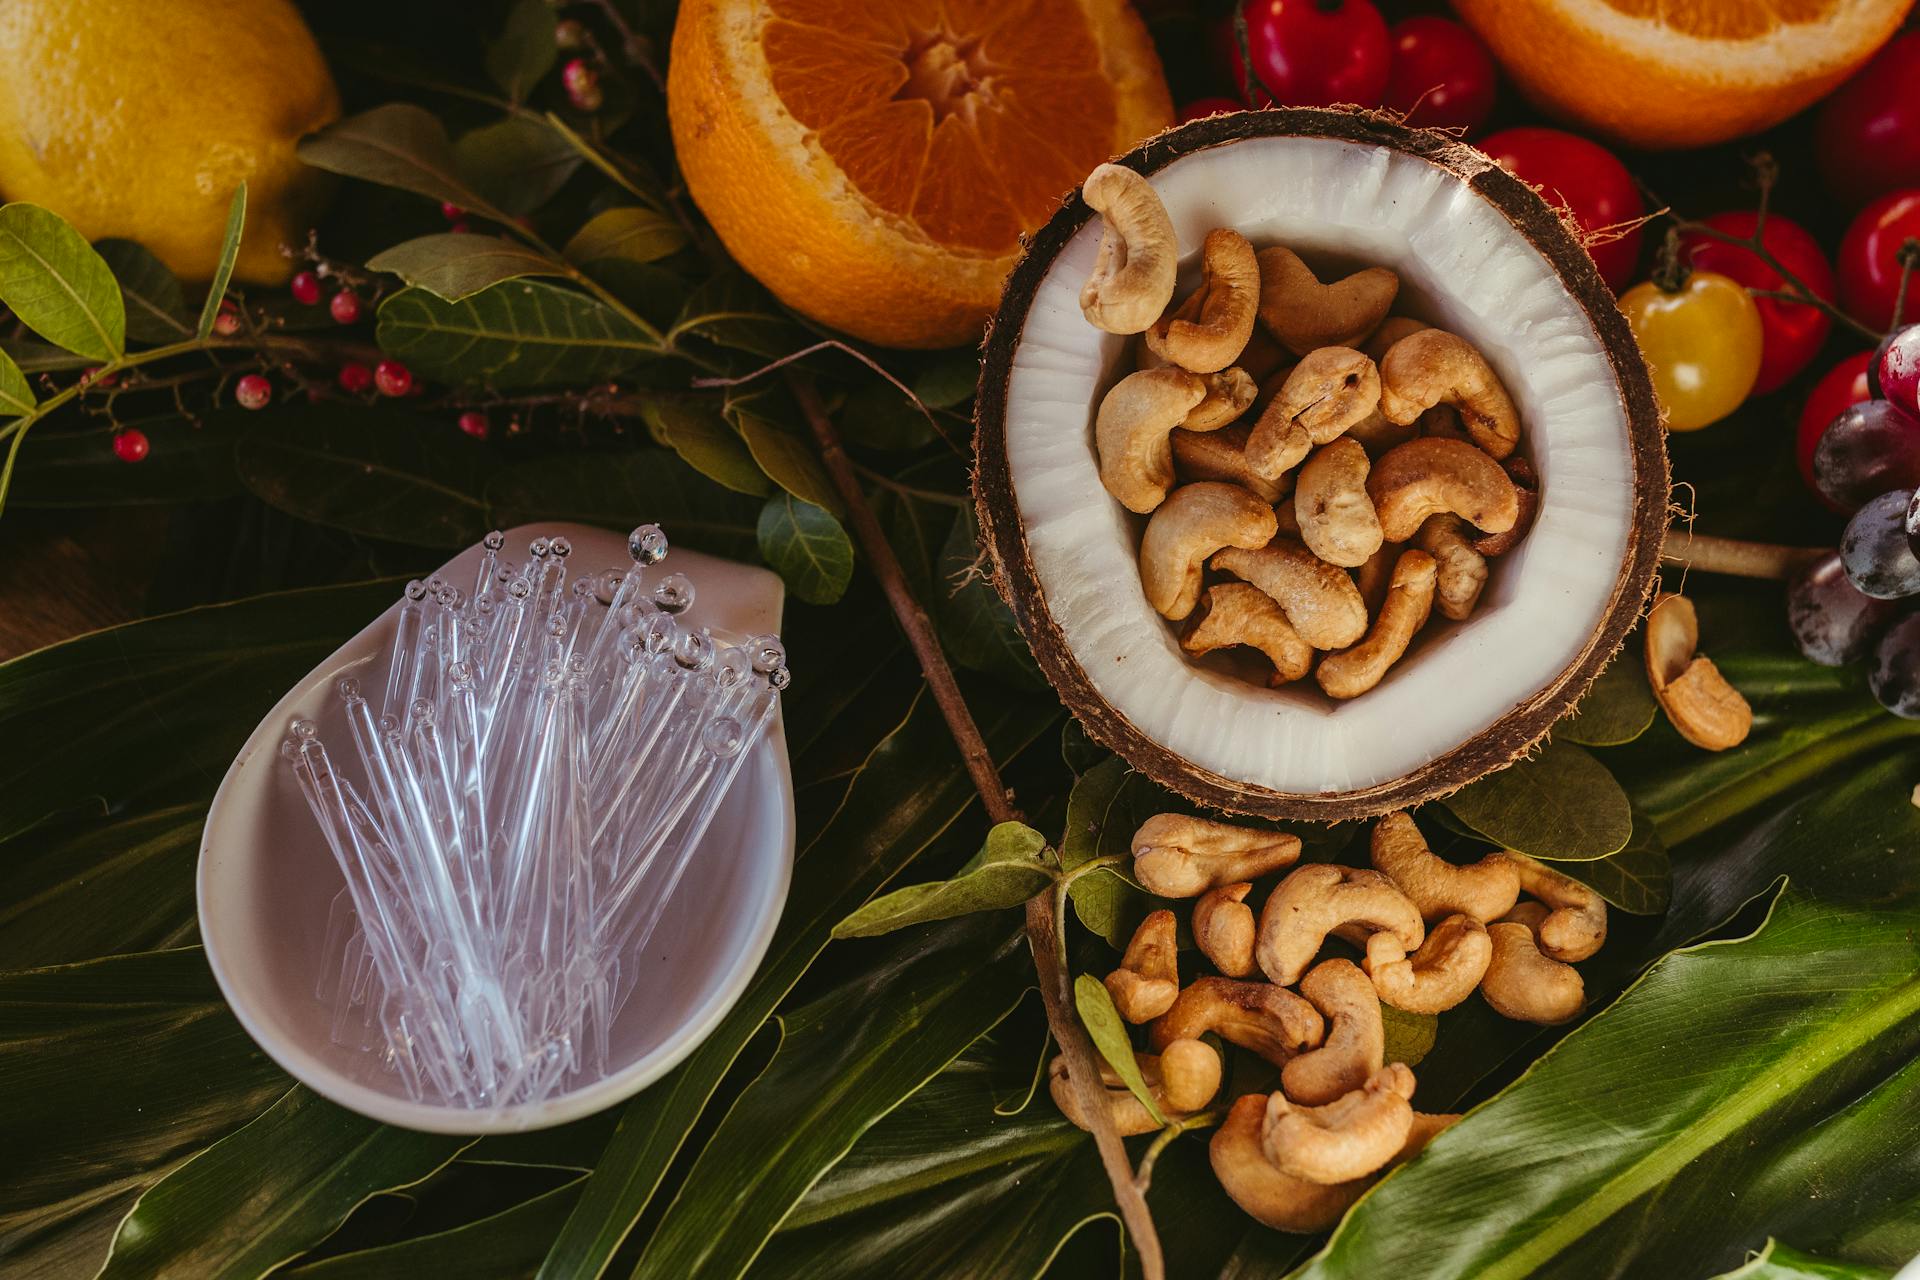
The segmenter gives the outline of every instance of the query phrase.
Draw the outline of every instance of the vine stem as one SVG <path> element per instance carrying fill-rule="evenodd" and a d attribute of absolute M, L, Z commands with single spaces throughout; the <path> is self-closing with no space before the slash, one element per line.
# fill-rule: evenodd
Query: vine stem
<path fill-rule="evenodd" d="M 898 561 L 870 507 L 840 437 L 812 383 L 790 367 L 783 374 L 817 442 L 826 471 L 842 501 L 857 539 L 910 643 L 989 816 L 996 824 L 1021 818 L 947 662 L 925 610 L 915 598 Z M 1049 1026 L 1065 1060 L 1069 1081 L 1087 1119 L 1125 1226 L 1139 1254 L 1142 1275 L 1148 1280 L 1165 1280 L 1164 1256 L 1142 1188 L 1137 1183 L 1124 1146 L 1111 1120 L 1093 1046 L 1074 1011 L 1065 950 L 1059 938 L 1063 918 L 1051 884 L 1027 902 L 1025 927 Z"/>
<path fill-rule="evenodd" d="M 1699 572 L 1766 580 L 1786 580 L 1805 565 L 1824 554 L 1829 549 L 1754 542 L 1693 533 L 1688 529 L 1669 530 L 1661 555 L 1664 562 Z"/>

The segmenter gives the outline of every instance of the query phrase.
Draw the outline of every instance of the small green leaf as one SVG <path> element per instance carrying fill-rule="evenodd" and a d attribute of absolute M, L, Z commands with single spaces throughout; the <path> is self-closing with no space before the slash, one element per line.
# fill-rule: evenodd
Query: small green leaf
<path fill-rule="evenodd" d="M 529 276 L 562 276 L 565 269 L 534 249 L 500 237 L 472 234 L 438 233 L 409 240 L 376 254 L 365 263 L 369 269 L 392 273 L 446 301 L 453 303 L 507 280 Z"/>
<path fill-rule="evenodd" d="M 1627 796 L 1606 766 L 1580 746 L 1558 740 L 1549 742 L 1535 757 L 1522 760 L 1465 788 L 1448 798 L 1445 806 L 1472 830 L 1503 847 L 1540 858 L 1567 861 L 1599 859 L 1623 849 L 1632 831 L 1632 812 Z"/>
<path fill-rule="evenodd" d="M 757 539 L 763 557 L 781 576 L 796 597 L 810 604 L 830 604 L 840 599 L 852 577 L 853 551 L 850 539 L 837 519 L 828 511 L 783 492 L 772 496 L 763 508 L 757 526 Z"/>
<path fill-rule="evenodd" d="M 1047 842 L 1038 831 L 1017 822 L 1004 822 L 991 829 L 981 850 L 949 880 L 908 886 L 873 899 L 833 927 L 834 938 L 874 936 L 916 924 L 982 911 L 999 910 L 1020 905 L 1054 881 L 1056 873 L 1041 860 Z"/>
<path fill-rule="evenodd" d="M 1638 738 L 1653 722 L 1657 709 L 1635 646 L 1631 641 L 1600 675 L 1580 701 L 1575 712 L 1555 729 L 1556 736 L 1586 746 L 1608 746 L 1625 744 Z"/>
<path fill-rule="evenodd" d="M 1098 1051 L 1158 1124 L 1164 1126 L 1167 1122 L 1147 1086 L 1138 1064 L 1128 1032 L 1104 984 L 1091 974 L 1081 974 L 1074 981 L 1075 1004 L 1081 1021 Z"/>
<path fill-rule="evenodd" d="M 739 493 L 765 497 L 775 488 L 717 405 L 709 401 L 657 400 L 643 404 L 641 413 L 656 441 L 674 450 L 680 457 L 707 477 Z"/>
<path fill-rule="evenodd" d="M 124 350 L 125 310 L 118 284 L 105 261 L 69 223 L 47 209 L 29 203 L 13 203 L 0 208 L 0 298 L 29 329 L 66 350 L 103 363 L 116 359 Z"/>
<path fill-rule="evenodd" d="M 1813 1256 L 1780 1244 L 1777 1240 L 1769 1238 L 1764 1246 L 1739 1268 L 1722 1274 L 1717 1280 L 1894 1280 L 1895 1272 L 1890 1268 L 1832 1260 Z"/>
<path fill-rule="evenodd" d="M 447 302 L 422 289 L 408 287 L 388 297 L 379 308 L 376 336 L 382 348 L 429 376 L 449 382 L 516 388 L 591 382 L 621 374 L 661 350 L 654 337 L 618 313 L 583 294 L 541 281 L 507 280 L 457 302 Z"/>
<path fill-rule="evenodd" d="M 530 214 L 549 201 L 581 165 L 581 157 L 562 136 L 541 120 L 515 116 L 477 128 L 461 136 L 453 145 L 453 159 L 460 173 L 498 209 L 515 216 Z"/>
<path fill-rule="evenodd" d="M 667 337 L 671 344 L 691 335 L 719 345 L 774 359 L 789 354 L 805 342 L 806 334 L 782 314 L 770 295 L 747 276 L 735 271 L 723 271 L 711 277 L 691 293 Z"/>
<path fill-rule="evenodd" d="M 836 513 L 841 510 L 841 503 L 819 460 L 811 443 L 759 413 L 735 406 L 730 413 L 756 464 L 783 489 L 803 501 Z"/>
<path fill-rule="evenodd" d="M 623 206 L 604 210 L 589 220 L 567 243 L 563 252 L 569 260 L 581 265 L 608 259 L 647 263 L 670 255 L 687 245 L 686 233 L 678 224 L 659 212 L 642 206 Z"/>
<path fill-rule="evenodd" d="M 299 142 L 296 154 L 306 165 L 447 202 L 502 223 L 511 217 L 493 205 L 459 174 L 445 129 L 437 118 L 421 107 L 407 103 L 391 103 L 338 121 Z"/>
<path fill-rule="evenodd" d="M 536 84 L 551 68 L 557 56 L 556 19 L 553 6 L 546 0 L 519 0 L 509 12 L 501 32 L 487 46 L 485 64 L 489 75 L 515 104 L 523 102 Z"/>
<path fill-rule="evenodd" d="M 1409 1013 L 1382 1002 L 1380 1008 L 1385 1040 L 1384 1061 L 1405 1063 L 1409 1067 L 1418 1065 L 1435 1044 L 1437 1038 L 1438 1020 L 1433 1014 Z"/>
<path fill-rule="evenodd" d="M 108 265 L 120 286 L 126 315 L 127 336 L 153 345 L 185 340 L 195 332 L 188 319 L 184 291 L 177 277 L 152 253 L 134 240 L 110 238 L 95 242 L 94 248 Z"/>
<path fill-rule="evenodd" d="M 17 417 L 31 412 L 38 403 L 31 387 L 17 365 L 4 352 L 0 352 L 0 416 Z"/>
<path fill-rule="evenodd" d="M 930 408 L 945 409 L 960 405 L 973 395 L 978 380 L 980 363 L 978 355 L 971 347 L 935 354 L 928 365 L 913 379 L 912 386 L 917 397 Z"/>
<path fill-rule="evenodd" d="M 1106 761 L 1079 777 L 1070 793 L 1060 855 L 1063 870 L 1071 871 L 1086 862 L 1103 857 L 1124 857 L 1130 853 L 1132 834 L 1145 819 L 1162 807 L 1166 798 L 1142 775 L 1132 773 L 1124 761 L 1110 756 Z M 1154 906 L 1154 898 L 1111 867 L 1103 866 L 1074 878 L 1068 890 L 1078 920 L 1118 949 L 1124 947 L 1137 924 Z"/>
<path fill-rule="evenodd" d="M 977 525 L 970 504 L 953 523 L 939 563 L 933 609 L 944 646 L 956 664 L 994 676 L 1014 687 L 1039 692 L 1048 687 L 1008 607 L 982 573 L 977 548 Z"/>
<path fill-rule="evenodd" d="M 937 434 L 935 426 L 925 413 L 890 383 L 876 377 L 862 382 L 849 393 L 836 418 L 843 435 L 848 441 L 871 448 L 895 452 L 912 451 L 934 440 Z"/>
<path fill-rule="evenodd" d="M 1624 849 L 1601 859 L 1557 862 L 1553 868 L 1595 889 L 1609 904 L 1635 915 L 1658 915 L 1666 910 L 1671 894 L 1671 864 L 1667 851 L 1649 819 L 1636 809 L 1633 813 L 1632 833 Z"/>
<path fill-rule="evenodd" d="M 237 258 L 244 229 L 247 204 L 247 185 L 243 180 L 236 189 L 231 199 L 218 262 L 208 287 L 196 330 L 196 336 L 203 340 L 212 334 Z"/>

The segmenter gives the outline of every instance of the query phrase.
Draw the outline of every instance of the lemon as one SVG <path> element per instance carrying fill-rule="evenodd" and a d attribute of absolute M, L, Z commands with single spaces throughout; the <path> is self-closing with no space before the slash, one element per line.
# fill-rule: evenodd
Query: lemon
<path fill-rule="evenodd" d="M 323 176 L 295 159 L 296 140 L 338 116 L 338 92 L 311 33 L 289 0 L 0 0 L 0 176 L 0 197 L 43 205 L 65 217 L 87 238 L 122 237 L 140 242 L 185 280 L 206 280 L 215 270 L 230 199 L 243 179 L 249 186 L 247 225 L 234 274 L 252 283 L 282 282 L 293 269 L 280 247 L 301 245 L 325 186 Z"/>

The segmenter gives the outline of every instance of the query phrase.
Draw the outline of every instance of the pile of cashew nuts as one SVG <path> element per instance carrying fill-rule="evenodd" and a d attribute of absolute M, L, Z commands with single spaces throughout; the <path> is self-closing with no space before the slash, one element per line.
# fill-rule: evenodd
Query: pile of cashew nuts
<path fill-rule="evenodd" d="M 1148 517 L 1138 554 L 1143 590 L 1152 608 L 1181 627 L 1180 643 L 1192 655 L 1243 645 L 1271 661 L 1273 687 L 1313 675 L 1329 697 L 1350 699 L 1375 687 L 1437 609 L 1455 622 L 1472 614 L 1489 576 L 1488 562 L 1518 541 L 1535 507 L 1535 474 L 1517 451 L 1522 427 L 1512 398 L 1481 354 L 1461 337 L 1390 312 L 1400 286 L 1396 273 L 1376 266 L 1324 284 L 1293 251 L 1278 245 L 1258 250 L 1235 229 L 1217 228 L 1205 237 L 1199 286 L 1176 302 L 1176 238 L 1170 219 L 1150 183 L 1131 169 L 1103 163 L 1083 183 L 1083 198 L 1104 220 L 1097 262 L 1080 295 L 1085 318 L 1107 333 L 1143 335 L 1136 369 L 1109 390 L 1096 412 L 1095 437 L 1103 486 L 1129 510 Z"/>
<path fill-rule="evenodd" d="M 1459 1116 L 1415 1112 L 1415 1076 L 1406 1064 L 1386 1062 L 1382 1005 L 1423 1015 L 1455 1008 L 1475 992 L 1504 1017 L 1540 1024 L 1568 1022 L 1585 1007 L 1584 984 L 1573 963 L 1595 955 L 1606 937 L 1606 904 L 1592 889 L 1520 854 L 1493 853 L 1469 865 L 1455 865 L 1432 851 L 1409 815 L 1397 812 L 1378 821 L 1371 835 L 1370 869 L 1298 861 L 1303 847 L 1295 836 L 1169 813 L 1147 819 L 1132 838 L 1134 878 L 1162 898 L 1193 899 L 1191 938 L 1215 973 L 1181 981 L 1175 914 L 1156 909 L 1140 924 L 1106 986 L 1123 1019 L 1145 1025 L 1153 1053 L 1136 1056 L 1156 1104 L 1171 1123 L 1213 1105 L 1225 1075 L 1222 1054 L 1201 1038 L 1209 1033 L 1279 1068 L 1272 1090 L 1236 1096 L 1211 1140 L 1211 1164 L 1224 1189 L 1252 1218 L 1282 1231 L 1315 1232 L 1331 1226 L 1385 1170 L 1412 1157 Z M 1116 1075 L 1107 1080 L 1110 1114 L 1121 1134 L 1149 1133 L 1159 1125 Z M 1050 1071 L 1051 1092 L 1066 1117 L 1086 1128 L 1059 1058 Z M 1257 878 L 1286 870 L 1257 913 L 1247 900 Z M 1329 944 L 1359 959 L 1322 955 Z"/>

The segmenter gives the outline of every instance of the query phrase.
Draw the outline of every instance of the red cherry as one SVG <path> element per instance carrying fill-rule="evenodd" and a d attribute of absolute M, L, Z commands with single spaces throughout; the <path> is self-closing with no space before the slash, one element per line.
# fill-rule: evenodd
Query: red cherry
<path fill-rule="evenodd" d="M 1391 67 L 1383 104 L 1406 117 L 1406 124 L 1418 127 L 1463 129 L 1470 133 L 1482 126 L 1493 109 L 1497 79 L 1495 64 L 1484 44 L 1466 26 L 1440 16 L 1415 16 L 1395 24 L 1390 33 Z"/>
<path fill-rule="evenodd" d="M 1773 391 L 1788 382 L 1817 356 L 1831 329 L 1829 316 L 1812 305 L 1757 296 L 1756 303 L 1763 324 L 1764 342 L 1760 373 L 1752 391 L 1757 394 Z M 1766 219 L 1763 243 L 1768 251 L 1820 298 L 1832 301 L 1835 288 L 1833 271 L 1816 239 L 1800 225 L 1775 213 Z M 1693 233 L 1683 238 L 1693 268 L 1721 273 L 1754 290 L 1781 290 L 1783 278 L 1750 250 Z M 1752 212 L 1727 212 L 1701 220 L 1705 225 L 1740 238 L 1751 237 L 1758 219 Z"/>
<path fill-rule="evenodd" d="M 121 462 L 131 463 L 138 462 L 147 457 L 150 451 L 150 443 L 147 436 L 138 429 L 130 429 L 119 432 L 113 439 L 112 448 L 115 455 Z"/>
<path fill-rule="evenodd" d="M 1920 418 L 1920 324 L 1911 324 L 1890 334 L 1876 349 L 1869 379 L 1877 393 L 1911 416 Z"/>
<path fill-rule="evenodd" d="M 1612 152 L 1592 141 L 1567 132 L 1543 127 L 1523 127 L 1500 131 L 1477 144 L 1494 161 L 1537 189 L 1552 205 L 1569 211 L 1578 225 L 1589 234 L 1604 228 L 1617 237 L 1588 245 L 1588 250 L 1608 285 L 1617 292 L 1630 280 L 1638 263 L 1642 234 L 1639 225 L 1619 235 L 1620 228 L 1645 214 L 1641 195 L 1626 167 Z"/>
<path fill-rule="evenodd" d="M 1205 97 L 1190 102 L 1181 108 L 1178 115 L 1178 123 L 1186 123 L 1220 114 L 1236 112 L 1244 109 L 1244 104 L 1236 99 L 1221 97 Z"/>
<path fill-rule="evenodd" d="M 444 219 L 450 222 L 456 222 L 466 217 L 466 210 L 454 203 L 443 201 L 440 206 L 440 210 Z"/>
<path fill-rule="evenodd" d="M 241 328 L 241 317 L 239 311 L 231 302 L 223 301 L 217 311 L 213 328 L 217 335 L 230 337 L 238 334 Z"/>
<path fill-rule="evenodd" d="M 245 409 L 254 410 L 264 407 L 270 401 L 272 390 L 271 384 L 264 376 L 257 374 L 247 374 L 238 379 L 235 385 L 235 398 L 238 404 Z"/>
<path fill-rule="evenodd" d="M 401 362 L 390 359 L 383 359 L 375 366 L 374 381 L 379 393 L 388 397 L 399 397 L 408 394 L 413 385 L 413 379 L 410 370 Z"/>
<path fill-rule="evenodd" d="M 303 271 L 294 275 L 289 283 L 290 293 L 299 304 L 310 306 L 316 304 L 321 297 L 321 286 L 317 275 L 310 271 Z"/>
<path fill-rule="evenodd" d="M 1920 95 L 1912 90 L 1920 81 L 1920 31 L 1897 36 L 1825 102 L 1819 113 L 1816 135 L 1816 152 L 1828 189 L 1847 203 L 1855 206 L 1893 190 L 1920 186 Z"/>
<path fill-rule="evenodd" d="M 478 439 L 485 439 L 489 436 L 490 425 L 486 413 L 476 410 L 469 410 L 461 414 L 458 419 L 458 426 L 463 433 Z"/>
<path fill-rule="evenodd" d="M 1388 81 L 1390 56 L 1386 24 L 1371 0 L 1247 0 L 1244 10 L 1251 63 L 1254 73 L 1252 105 L 1325 106 L 1347 102 L 1371 107 L 1380 103 Z M 1223 44 L 1235 88 L 1245 82 L 1237 35 L 1230 15 L 1216 31 L 1216 45 Z"/>
<path fill-rule="evenodd" d="M 344 289 L 334 295 L 329 304 L 330 315 L 338 323 L 344 325 L 354 324 L 361 318 L 362 306 L 359 296 L 350 289 Z"/>
<path fill-rule="evenodd" d="M 1897 322 L 1893 312 L 1902 270 L 1897 257 L 1907 238 L 1920 239 L 1920 188 L 1885 194 L 1862 209 L 1844 234 L 1838 254 L 1840 297 L 1845 310 L 1872 329 L 1887 330 Z M 1920 317 L 1920 284 L 1908 291 L 1905 317 Z"/>
<path fill-rule="evenodd" d="M 358 395 L 364 392 L 372 385 L 374 378 L 373 370 L 363 363 L 355 361 L 351 361 L 342 364 L 336 375 L 337 382 L 341 389 L 350 394 Z"/>
<path fill-rule="evenodd" d="M 1795 456 L 1798 468 L 1810 492 L 1820 496 L 1813 477 L 1813 457 L 1821 435 L 1832 421 L 1850 406 L 1869 398 L 1868 371 L 1873 352 L 1863 351 L 1844 358 L 1823 376 L 1812 389 L 1798 421 Z M 1836 510 L 1840 509 L 1822 497 L 1822 502 Z"/>

